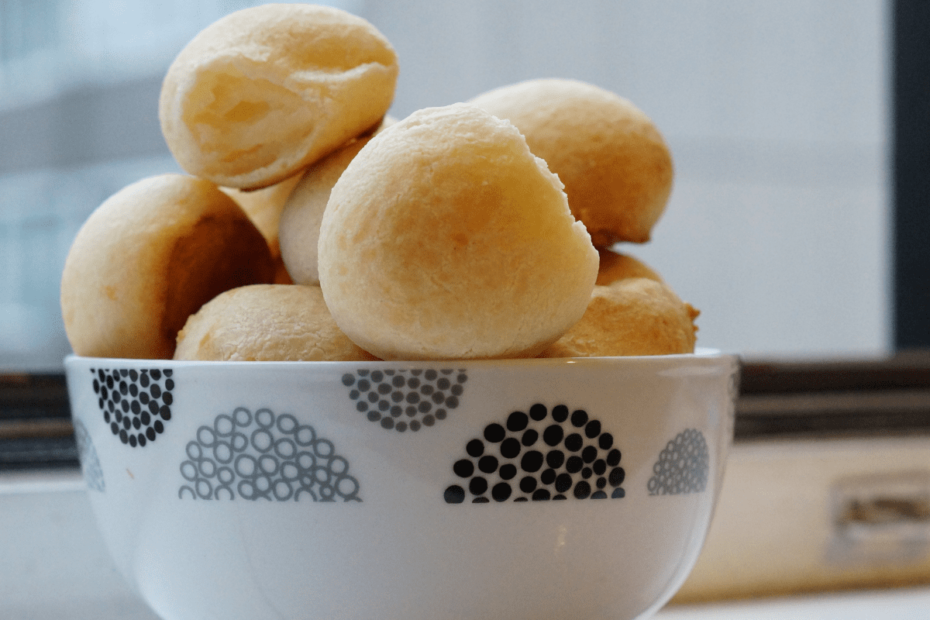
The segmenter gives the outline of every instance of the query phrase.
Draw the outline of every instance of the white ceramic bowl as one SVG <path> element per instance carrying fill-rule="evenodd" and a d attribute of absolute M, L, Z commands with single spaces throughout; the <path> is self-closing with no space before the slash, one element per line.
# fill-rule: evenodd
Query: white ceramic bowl
<path fill-rule="evenodd" d="M 234 363 L 68 358 L 65 365 L 82 465 L 100 530 L 119 569 L 144 600 L 166 620 L 361 619 L 378 618 L 412 620 L 573 618 L 625 620 L 647 616 L 671 598 L 694 564 L 709 525 L 731 439 L 738 358 L 707 350 L 697 354 L 651 357 L 451 362 L 360 362 Z"/>

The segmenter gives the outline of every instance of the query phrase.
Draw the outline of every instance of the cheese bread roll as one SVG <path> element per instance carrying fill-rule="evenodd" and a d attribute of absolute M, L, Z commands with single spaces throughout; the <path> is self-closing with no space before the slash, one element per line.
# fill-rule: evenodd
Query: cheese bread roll
<path fill-rule="evenodd" d="M 353 158 L 369 140 L 372 136 L 363 136 L 351 142 L 309 167 L 287 200 L 280 215 L 278 235 L 283 261 L 293 281 L 300 284 L 319 285 L 318 262 L 318 242 L 321 222 L 332 188 Z M 397 121 L 388 115 L 383 121 L 377 132 Z"/>
<path fill-rule="evenodd" d="M 173 155 L 185 171 L 223 186 L 254 189 L 280 182 L 353 138 L 378 125 L 393 100 L 398 69 L 397 56 L 389 41 L 368 21 L 335 8 L 306 4 L 268 4 L 236 11 L 216 21 L 193 38 L 172 63 L 164 79 L 159 102 L 159 116 L 164 137 Z"/>
<path fill-rule="evenodd" d="M 681 300 L 667 285 L 645 278 L 621 279 L 610 286 L 596 286 L 592 294 L 589 306 L 582 319 L 540 356 L 545 357 L 635 356 L 694 353 L 697 329 L 694 322 L 700 312 Z"/>
<path fill-rule="evenodd" d="M 424 109 L 385 129 L 360 150 L 333 187 L 322 221 L 318 249 L 320 285 L 337 324 L 359 346 L 382 359 L 457 359 L 535 356 L 583 316 L 597 274 L 598 256 L 583 225 L 572 217 L 561 183 L 541 159 L 533 156 L 516 127 L 472 105 L 456 104 L 448 107 Z"/>
<path fill-rule="evenodd" d="M 324 302 L 320 288 L 296 285 L 272 285 L 247 286 L 229 290 L 210 301 L 188 320 L 177 339 L 176 360 L 263 361 L 372 361 L 376 359 L 351 342 L 338 328 Z"/>
<path fill-rule="evenodd" d="M 608 249 L 599 249 L 599 269 L 596 284 L 601 286 L 610 284 L 622 279 L 633 278 L 646 278 L 659 282 L 663 282 L 661 276 L 653 269 L 642 261 L 628 254 L 618 252 Z"/>
<path fill-rule="evenodd" d="M 664 211 L 672 188 L 673 164 L 670 152 L 659 131 L 648 117 L 628 100 L 599 87 L 575 80 L 559 79 L 537 79 L 499 88 L 476 97 L 471 102 L 499 117 L 508 119 L 524 134 L 532 152 L 546 161 L 563 182 L 573 214 L 585 224 L 596 247 L 605 248 L 619 241 L 644 242 L 650 240 L 652 230 Z"/>
<path fill-rule="evenodd" d="M 219 293 L 242 285 L 271 282 L 275 269 L 266 241 L 239 206 L 212 183 L 184 175 L 170 174 L 144 179 L 122 189 L 97 208 L 80 228 L 67 257 L 61 281 L 61 305 L 67 336 L 75 353 L 81 356 L 127 358 L 170 359 L 174 352 L 176 335 L 190 315 Z"/>

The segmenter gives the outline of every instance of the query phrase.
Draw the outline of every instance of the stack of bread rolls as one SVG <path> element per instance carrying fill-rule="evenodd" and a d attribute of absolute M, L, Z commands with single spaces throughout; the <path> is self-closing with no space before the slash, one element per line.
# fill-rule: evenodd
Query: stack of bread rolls
<path fill-rule="evenodd" d="M 387 116 L 398 77 L 398 58 L 389 41 L 367 21 L 338 9 L 304 4 L 269 4 L 235 12 L 207 27 L 180 52 L 166 74 L 158 107 L 162 130 L 170 150 L 186 173 L 145 178 L 110 197 L 86 220 L 70 249 L 62 276 L 61 301 L 66 332 L 76 354 L 85 356 L 193 360 L 403 360 L 650 355 L 694 352 L 697 311 L 679 299 L 655 271 L 629 254 L 613 251 L 617 243 L 646 243 L 670 196 L 673 172 L 670 152 L 652 122 L 630 102 L 593 85 L 571 80 L 534 80 L 497 89 L 463 103 L 421 110 L 400 121 Z"/>

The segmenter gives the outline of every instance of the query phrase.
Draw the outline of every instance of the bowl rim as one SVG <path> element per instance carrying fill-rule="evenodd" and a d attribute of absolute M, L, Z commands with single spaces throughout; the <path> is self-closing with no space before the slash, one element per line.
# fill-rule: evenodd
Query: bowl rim
<path fill-rule="evenodd" d="M 344 361 L 229 361 L 91 357 L 68 354 L 64 359 L 65 368 L 95 365 L 145 366 L 168 365 L 172 368 L 215 368 L 226 366 L 240 368 L 250 366 L 269 368 L 276 367 L 294 369 L 327 368 L 331 369 L 356 368 L 361 365 L 367 368 L 408 368 L 412 365 L 425 368 L 454 366 L 465 368 L 486 368 L 490 367 L 538 369 L 556 367 L 644 366 L 677 363 L 740 362 L 740 355 L 712 348 L 698 347 L 693 353 L 641 356 L 608 356 L 586 357 L 543 358 L 469 359 L 366 360 Z"/>

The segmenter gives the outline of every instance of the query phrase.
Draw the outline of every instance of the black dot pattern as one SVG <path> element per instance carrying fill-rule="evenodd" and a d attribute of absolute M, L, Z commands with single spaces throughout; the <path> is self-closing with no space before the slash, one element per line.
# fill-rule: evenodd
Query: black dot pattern
<path fill-rule="evenodd" d="M 88 488 L 95 491 L 105 492 L 105 482 L 103 472 L 97 454 L 87 430 L 83 423 L 79 420 L 73 420 L 75 438 L 80 462 L 85 482 Z"/>
<path fill-rule="evenodd" d="M 91 369 L 94 391 L 98 398 L 98 405 L 113 434 L 118 437 L 122 443 L 134 448 L 143 447 L 164 432 L 166 423 L 171 419 L 175 384 L 172 369 L 111 369 Z"/>
<path fill-rule="evenodd" d="M 332 502 L 339 501 L 360 501 L 358 480 L 349 474 L 349 461 L 337 454 L 333 442 L 318 436 L 313 426 L 302 424 L 291 414 L 276 415 L 266 407 L 253 413 L 245 407 L 238 407 L 231 415 L 219 414 L 211 425 L 199 427 L 195 438 L 186 445 L 187 459 L 180 464 L 180 473 L 186 481 L 179 489 L 179 498 L 230 500 L 240 497 L 248 500 L 297 501 L 308 496 L 312 501 Z"/>
<path fill-rule="evenodd" d="M 621 464 L 621 451 L 616 447 L 613 436 L 602 429 L 601 423 L 580 409 L 571 411 L 565 405 L 558 405 L 549 410 L 545 405 L 535 404 L 526 411 L 514 411 L 501 423 L 487 424 L 480 437 L 469 440 L 465 447 L 465 454 L 451 465 L 456 481 L 443 492 L 446 503 L 473 503 L 543 501 L 547 500 L 624 498 L 625 494 L 622 484 L 626 474 Z"/>
<path fill-rule="evenodd" d="M 445 369 L 432 369 L 374 370 L 360 369 L 355 374 L 347 373 L 341 378 L 348 391 L 349 398 L 355 403 L 355 409 L 369 420 L 385 429 L 400 432 L 410 431 L 415 432 L 424 427 L 430 427 L 447 418 L 450 411 L 458 407 L 468 378 L 465 370 Z"/>
<path fill-rule="evenodd" d="M 673 495 L 704 492 L 707 486 L 709 471 L 709 455 L 708 448 L 704 435 L 697 429 L 687 429 L 668 442 L 653 467 L 653 474 L 648 483 L 647 488 L 650 495 Z"/>

